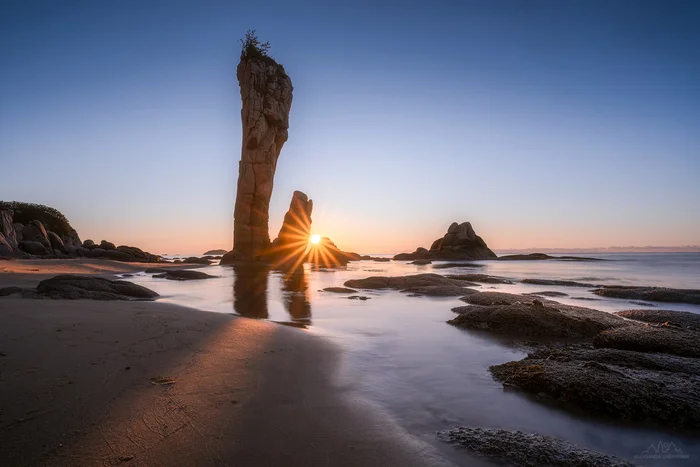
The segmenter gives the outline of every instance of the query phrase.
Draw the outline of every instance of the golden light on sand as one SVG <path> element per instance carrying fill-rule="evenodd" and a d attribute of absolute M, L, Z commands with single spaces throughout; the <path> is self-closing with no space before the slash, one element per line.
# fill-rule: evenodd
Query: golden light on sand
<path fill-rule="evenodd" d="M 310 238 L 310 242 L 313 244 L 319 244 L 321 237 L 319 234 L 313 234 Z"/>

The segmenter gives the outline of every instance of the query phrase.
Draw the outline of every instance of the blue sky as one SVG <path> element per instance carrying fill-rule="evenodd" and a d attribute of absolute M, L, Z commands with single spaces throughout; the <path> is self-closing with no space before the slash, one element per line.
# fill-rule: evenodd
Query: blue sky
<path fill-rule="evenodd" d="M 232 245 L 232 215 L 240 147 L 240 97 L 235 75 L 240 39 L 248 28 L 272 44 L 271 55 L 284 65 L 295 86 L 288 140 L 279 160 L 271 209 L 271 237 L 275 237 L 294 189 L 305 191 L 314 201 L 314 232 L 331 237 L 341 248 L 370 253 L 403 251 L 429 245 L 453 221 L 470 221 L 492 248 L 636 246 L 700 244 L 700 9 L 693 1 L 620 1 L 240 2 L 30 1 L 2 1 L 0 16 L 0 198 L 51 204 L 66 214 L 82 237 L 136 245 L 160 253 L 190 252 Z"/>

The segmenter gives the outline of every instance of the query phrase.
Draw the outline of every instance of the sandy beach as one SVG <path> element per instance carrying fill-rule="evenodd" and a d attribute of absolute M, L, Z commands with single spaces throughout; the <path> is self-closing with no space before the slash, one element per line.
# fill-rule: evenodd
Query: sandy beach
<path fill-rule="evenodd" d="M 106 465 L 159 466 L 270 465 L 403 466 L 444 464 L 431 447 L 408 436 L 374 407 L 353 396 L 351 389 L 334 382 L 340 355 L 332 344 L 303 330 L 217 313 L 212 313 L 156 302 L 113 302 L 82 300 L 39 300 L 1 298 L 0 305 L 0 465 L 102 466 Z M 31 287 L 44 278 L 63 273 L 108 275 L 137 271 L 153 266 L 84 259 L 78 260 L 0 261 L 0 287 L 13 285 Z"/>

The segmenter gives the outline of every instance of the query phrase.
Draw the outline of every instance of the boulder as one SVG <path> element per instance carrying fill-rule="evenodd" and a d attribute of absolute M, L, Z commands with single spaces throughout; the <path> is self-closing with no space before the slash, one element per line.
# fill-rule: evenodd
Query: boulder
<path fill-rule="evenodd" d="M 192 270 L 185 270 L 169 269 L 159 274 L 156 274 L 152 277 L 157 278 L 163 278 L 169 280 L 181 281 L 194 280 L 200 280 L 218 277 L 211 275 L 207 274 L 200 271 Z"/>
<path fill-rule="evenodd" d="M 107 251 L 114 250 L 116 249 L 116 246 L 112 243 L 105 240 L 102 240 L 99 246 L 101 248 Z"/>
<path fill-rule="evenodd" d="M 475 290 L 453 285 L 434 285 L 430 286 L 408 287 L 400 292 L 412 294 L 414 296 L 422 295 L 427 296 L 442 297 L 463 296 L 479 292 Z"/>
<path fill-rule="evenodd" d="M 47 232 L 48 239 L 54 251 L 59 251 L 63 253 L 68 253 L 66 246 L 61 238 L 55 233 L 51 231 Z"/>
<path fill-rule="evenodd" d="M 189 257 L 182 260 L 182 263 L 189 264 L 197 264 L 210 265 L 211 261 L 205 258 L 191 257 Z"/>
<path fill-rule="evenodd" d="M 133 262 L 137 261 L 134 256 L 122 250 L 112 249 L 114 250 L 106 250 L 101 256 L 101 257 L 116 261 L 127 262 Z"/>
<path fill-rule="evenodd" d="M 90 239 L 86 239 L 82 244 L 82 247 L 86 249 L 92 249 L 97 247 L 97 246 L 94 241 Z"/>
<path fill-rule="evenodd" d="M 90 249 L 90 253 L 89 257 L 98 258 L 103 256 L 107 252 L 104 249 L 97 247 Z"/>
<path fill-rule="evenodd" d="M 472 226 L 468 221 L 460 224 L 454 222 L 449 226 L 446 234 L 440 239 L 434 241 L 429 250 L 419 247 L 412 253 L 403 253 L 393 257 L 397 260 L 412 260 L 419 259 L 442 260 L 476 260 L 497 259 L 497 256 L 488 247 L 484 240 L 476 234 Z"/>
<path fill-rule="evenodd" d="M 14 251 L 14 250 L 7 241 L 2 233 L 0 233 L 0 257 L 8 257 L 13 255 Z"/>
<path fill-rule="evenodd" d="M 431 260 L 423 259 L 418 259 L 416 260 L 411 262 L 410 264 L 419 265 L 427 265 L 432 264 L 432 262 Z"/>
<path fill-rule="evenodd" d="M 5 242 L 11 250 L 17 249 L 18 243 L 17 234 L 13 222 L 13 210 L 0 210 L 0 235 L 4 238 Z"/>
<path fill-rule="evenodd" d="M 19 244 L 19 249 L 33 255 L 41 255 L 39 256 L 49 255 L 51 252 L 47 249 L 45 245 L 40 242 L 36 241 L 21 241 Z"/>
<path fill-rule="evenodd" d="M 234 218 L 234 250 L 242 254 L 245 259 L 254 259 L 265 251 L 270 244 L 269 235 L 269 204 L 272 192 L 275 171 L 281 150 L 288 137 L 289 117 L 292 101 L 292 83 L 284 68 L 269 57 L 243 53 L 237 69 L 237 76 L 240 87 L 242 103 L 241 115 L 243 130 L 241 159 L 239 163 L 239 171 Z"/>
<path fill-rule="evenodd" d="M 110 280 L 98 277 L 71 275 L 61 275 L 41 281 L 38 285 L 36 290 L 40 294 L 52 299 L 83 299 L 106 300 L 116 300 L 153 299 L 158 296 L 156 292 L 136 284 L 130 282 L 118 280 Z"/>
<path fill-rule="evenodd" d="M 323 291 L 335 293 L 355 293 L 358 291 L 356 290 L 344 287 L 328 287 L 323 289 Z"/>

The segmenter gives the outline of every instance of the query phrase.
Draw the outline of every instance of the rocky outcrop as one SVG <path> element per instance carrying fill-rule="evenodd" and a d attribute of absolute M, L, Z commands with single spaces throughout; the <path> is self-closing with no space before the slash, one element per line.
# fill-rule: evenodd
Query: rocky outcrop
<path fill-rule="evenodd" d="M 312 244 L 305 260 L 320 267 L 329 268 L 344 266 L 351 261 L 359 261 L 361 258 L 359 254 L 340 250 L 328 237 L 322 237 L 317 245 Z"/>
<path fill-rule="evenodd" d="M 697 360 L 667 355 L 650 354 L 608 349 L 583 350 L 571 349 L 552 350 L 542 349 L 531 354 L 523 360 L 492 366 L 490 370 L 495 378 L 509 388 L 517 388 L 540 397 L 547 396 L 570 407 L 595 415 L 622 420 L 635 421 L 678 429 L 688 429 L 697 431 L 700 424 L 700 377 Z"/>
<path fill-rule="evenodd" d="M 447 323 L 463 328 L 487 331 L 502 335 L 526 337 L 561 338 L 592 338 L 602 331 L 618 326 L 625 326 L 625 321 L 609 314 L 595 310 L 562 305 L 555 302 L 543 301 L 533 299 L 529 304 L 525 301 L 507 304 L 489 305 L 476 305 L 457 307 L 452 310 L 460 315 Z M 480 293 L 464 296 L 462 300 L 478 299 Z"/>
<path fill-rule="evenodd" d="M 467 281 L 456 279 L 451 279 L 437 274 L 428 273 L 424 274 L 391 277 L 383 276 L 374 276 L 362 279 L 353 279 L 349 280 L 344 283 L 345 287 L 360 289 L 397 289 L 401 290 L 411 288 L 419 287 L 442 286 L 455 286 L 460 288 L 478 285 Z M 466 288 L 464 294 L 468 293 Z"/>
<path fill-rule="evenodd" d="M 289 114 L 291 108 L 293 87 L 290 79 L 283 67 L 269 57 L 243 53 L 237 69 L 237 74 L 242 102 L 241 118 L 242 122 L 242 147 L 234 217 L 234 250 L 242 254 L 247 259 L 254 259 L 269 247 L 269 204 L 273 187 L 273 181 L 277 163 L 282 147 L 288 138 Z"/>
<path fill-rule="evenodd" d="M 218 277 L 211 275 L 207 274 L 200 271 L 192 270 L 182 270 L 168 269 L 161 273 L 153 276 L 155 278 L 161 278 L 169 280 L 181 281 L 196 280 L 200 280 Z"/>
<path fill-rule="evenodd" d="M 529 254 L 523 254 L 505 255 L 497 258 L 498 260 L 509 261 L 529 261 L 548 260 L 575 261 L 583 262 L 590 261 L 605 261 L 605 260 L 596 258 L 571 256 L 552 256 L 542 253 L 531 253 Z"/>
<path fill-rule="evenodd" d="M 664 353 L 687 357 L 700 358 L 700 332 L 672 327 L 667 325 L 630 325 L 602 332 L 593 339 L 593 344 L 600 348 L 610 348 L 640 352 Z"/>
<path fill-rule="evenodd" d="M 434 241 L 429 250 L 423 248 L 419 248 L 412 253 L 404 253 L 394 256 L 394 259 L 399 260 L 432 259 L 430 260 L 478 260 L 497 259 L 496 254 L 490 250 L 484 240 L 476 234 L 472 226 L 468 221 L 460 224 L 455 222 L 450 225 L 446 234 L 441 238 Z"/>
<path fill-rule="evenodd" d="M 474 454 L 491 459 L 501 465 L 525 467 L 634 467 L 634 465 L 616 457 L 578 447 L 566 441 L 554 437 L 508 430 L 464 427 L 456 427 L 451 429 L 438 432 L 438 439 L 453 444 L 458 445 Z"/>
<path fill-rule="evenodd" d="M 686 312 L 671 310 L 627 310 L 614 313 L 620 316 L 633 320 L 656 324 L 666 324 L 677 327 L 691 330 L 700 331 L 700 314 L 690 312 Z"/>
<path fill-rule="evenodd" d="M 10 209 L 0 210 L 0 257 L 17 258 L 30 258 L 35 257 L 52 258 L 79 257 L 100 258 L 126 262 L 157 262 L 161 261 L 160 257 L 144 251 L 138 248 L 124 245 L 115 248 L 113 243 L 103 240 L 98 247 L 92 240 L 81 241 L 79 236 L 60 212 L 52 208 L 45 206 L 14 202 L 10 203 L 0 202 L 0 206 L 5 205 L 17 206 L 22 210 L 19 216 Z M 27 220 L 32 214 L 45 219 L 47 223 L 57 230 L 49 230 L 44 223 L 36 219 Z M 26 223 L 15 222 L 19 218 Z"/>
<path fill-rule="evenodd" d="M 304 257 L 308 249 L 311 232 L 311 216 L 313 208 L 313 201 L 304 193 L 296 190 L 293 194 L 289 209 L 286 213 L 278 236 L 273 242 L 270 248 L 261 254 L 264 258 L 271 261 L 275 266 L 282 267 L 288 266 L 294 268 L 300 265 L 305 259 Z"/>
<path fill-rule="evenodd" d="M 616 286 L 604 286 L 604 287 L 593 291 L 594 294 L 611 298 L 619 298 L 650 301 L 684 303 L 700 305 L 700 289 L 679 289 L 656 287 Z"/>

